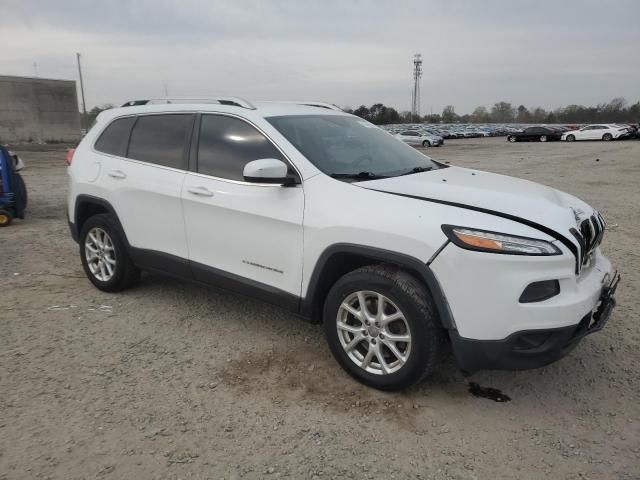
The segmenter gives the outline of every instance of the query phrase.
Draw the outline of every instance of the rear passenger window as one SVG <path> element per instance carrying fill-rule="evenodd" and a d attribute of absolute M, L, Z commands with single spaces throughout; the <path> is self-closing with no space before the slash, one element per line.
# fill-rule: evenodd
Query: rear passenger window
<path fill-rule="evenodd" d="M 198 172 L 204 174 L 232 180 L 244 181 L 243 172 L 244 167 L 248 162 L 259 159 L 272 158 L 284 160 L 281 154 L 268 139 L 255 128 L 244 121 L 232 117 L 217 115 L 202 115 L 201 120 L 198 153 Z"/>
<path fill-rule="evenodd" d="M 118 156 L 125 156 L 127 144 L 131 127 L 135 121 L 135 117 L 129 117 L 125 118 L 117 119 L 107 126 L 95 144 L 95 149 L 101 152 Z"/>
<path fill-rule="evenodd" d="M 187 169 L 187 162 L 185 151 L 194 115 L 184 114 L 163 114 L 161 115 L 150 115 L 138 117 L 132 132 L 127 156 L 132 159 L 140 160 L 158 165 L 181 169 Z"/>

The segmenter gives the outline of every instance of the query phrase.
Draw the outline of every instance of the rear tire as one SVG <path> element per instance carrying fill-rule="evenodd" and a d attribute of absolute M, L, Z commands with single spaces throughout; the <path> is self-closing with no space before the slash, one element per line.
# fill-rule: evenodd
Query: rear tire
<path fill-rule="evenodd" d="M 605 141 L 609 141 L 613 140 L 613 136 L 609 133 L 607 133 L 603 135 L 602 140 Z"/>
<path fill-rule="evenodd" d="M 540 137 L 540 142 L 546 142 L 548 141 L 548 137 L 545 135 L 544 135 Z"/>
<path fill-rule="evenodd" d="M 405 389 L 432 373 L 439 358 L 444 332 L 440 325 L 429 292 L 416 278 L 395 266 L 375 265 L 360 268 L 341 277 L 332 287 L 325 302 L 323 316 L 325 334 L 330 348 L 338 363 L 354 378 L 367 386 L 388 391 Z M 382 301 L 382 311 L 377 310 Z M 360 304 L 364 300 L 364 310 Z"/>
<path fill-rule="evenodd" d="M 571 142 L 575 141 L 576 139 L 574 135 L 569 135 L 566 137 L 566 141 Z"/>
<path fill-rule="evenodd" d="M 514 143 L 518 141 L 517 137 L 512 135 L 511 135 L 507 137 L 507 140 L 512 143 Z"/>
<path fill-rule="evenodd" d="M 99 214 L 91 217 L 83 224 L 79 238 L 80 254 L 83 267 L 88 278 L 98 289 L 108 292 L 116 292 L 130 287 L 140 277 L 140 271 L 134 264 L 128 254 L 125 240 L 118 223 L 114 216 L 110 214 Z"/>
<path fill-rule="evenodd" d="M 428 141 L 426 140 L 422 142 L 422 147 L 426 148 L 431 146 L 431 143 Z"/>

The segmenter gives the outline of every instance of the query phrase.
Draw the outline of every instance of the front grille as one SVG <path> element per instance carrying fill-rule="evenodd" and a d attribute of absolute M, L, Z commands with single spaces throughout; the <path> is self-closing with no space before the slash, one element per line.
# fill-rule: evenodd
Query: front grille
<path fill-rule="evenodd" d="M 583 220 L 579 224 L 579 230 L 575 228 L 569 229 L 578 242 L 579 245 L 577 274 L 587 264 L 592 253 L 602 241 L 606 227 L 606 223 L 603 218 L 597 211 L 592 216 Z"/>

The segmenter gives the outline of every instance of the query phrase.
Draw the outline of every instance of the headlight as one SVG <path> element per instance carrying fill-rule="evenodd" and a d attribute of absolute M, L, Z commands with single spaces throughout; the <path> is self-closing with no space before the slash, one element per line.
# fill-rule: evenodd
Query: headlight
<path fill-rule="evenodd" d="M 456 226 L 447 225 L 443 225 L 442 229 L 451 242 L 464 249 L 487 252 L 517 255 L 534 255 L 541 256 L 558 255 L 562 252 L 553 244 L 544 240 L 505 234 Z"/>

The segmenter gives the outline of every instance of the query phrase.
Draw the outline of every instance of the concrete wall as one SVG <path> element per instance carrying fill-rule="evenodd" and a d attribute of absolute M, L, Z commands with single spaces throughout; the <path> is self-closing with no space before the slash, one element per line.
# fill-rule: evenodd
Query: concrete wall
<path fill-rule="evenodd" d="M 75 81 L 5 76 L 0 76 L 0 142 L 4 143 L 15 142 L 73 142 L 80 139 L 80 118 Z"/>

